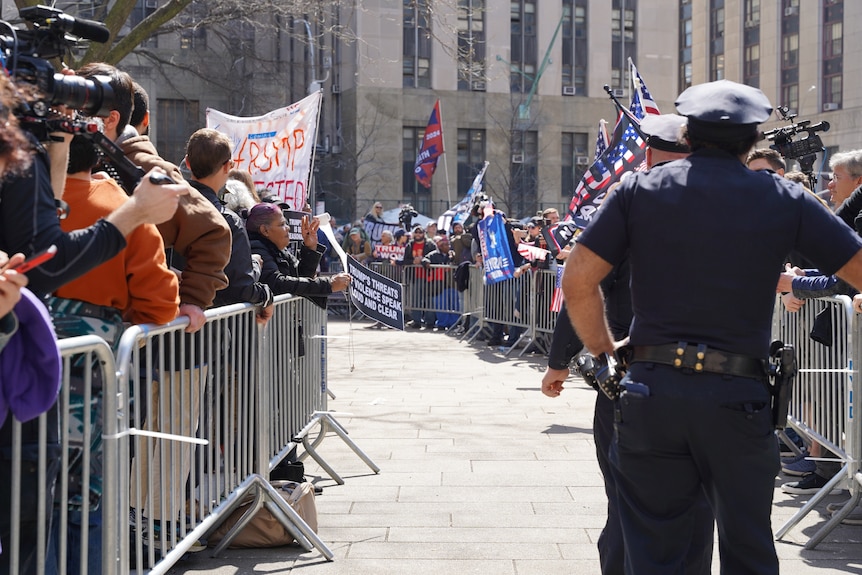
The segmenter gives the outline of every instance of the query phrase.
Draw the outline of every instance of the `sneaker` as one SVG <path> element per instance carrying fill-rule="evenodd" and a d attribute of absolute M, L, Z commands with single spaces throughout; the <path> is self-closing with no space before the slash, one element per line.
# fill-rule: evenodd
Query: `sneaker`
<path fill-rule="evenodd" d="M 814 473 L 816 469 L 816 461 L 803 458 L 793 463 L 782 463 L 782 472 L 788 475 L 799 476 L 803 476 Z"/>
<path fill-rule="evenodd" d="M 805 451 L 802 454 L 796 455 L 786 457 L 782 456 L 781 461 L 782 466 L 785 465 L 796 463 L 800 461 L 805 459 L 808 455 Z"/>
<path fill-rule="evenodd" d="M 828 483 L 829 479 L 824 478 L 814 473 L 807 474 L 799 481 L 787 483 L 782 486 L 782 491 L 789 494 L 814 494 L 818 492 Z M 832 495 L 840 494 L 841 489 L 835 488 L 829 493 Z"/>

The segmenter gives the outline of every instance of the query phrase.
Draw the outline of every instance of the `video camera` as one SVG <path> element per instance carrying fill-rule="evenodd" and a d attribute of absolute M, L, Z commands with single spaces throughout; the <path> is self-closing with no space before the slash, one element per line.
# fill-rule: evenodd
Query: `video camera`
<path fill-rule="evenodd" d="M 812 124 L 810 120 L 794 122 L 798 114 L 790 114 L 788 106 L 778 106 L 776 110 L 783 120 L 789 121 L 790 125 L 763 132 L 763 137 L 774 143 L 769 147 L 775 150 L 784 158 L 798 160 L 802 171 L 808 176 L 811 189 L 815 191 L 816 179 L 813 173 L 813 164 L 817 153 L 822 152 L 824 148 L 821 138 L 815 133 L 829 131 L 830 125 L 827 121 L 822 121 Z M 807 133 L 806 137 L 794 140 L 794 137 L 803 132 Z"/>
<path fill-rule="evenodd" d="M 420 214 L 416 211 L 411 204 L 407 204 L 402 206 L 398 216 L 398 221 L 402 224 L 403 228 L 409 232 L 411 228 L 412 220 Z"/>
<path fill-rule="evenodd" d="M 18 107 L 14 112 L 23 128 L 31 132 L 41 141 L 47 141 L 49 132 L 71 130 L 69 118 L 54 112 L 52 106 L 63 105 L 89 116 L 106 115 L 113 108 L 114 94 L 107 78 L 98 77 L 91 79 L 57 73 L 49 59 L 62 57 L 82 39 L 103 43 L 110 38 L 110 31 L 100 23 L 73 17 L 56 8 L 39 6 L 20 8 L 19 17 L 33 28 L 16 28 L 7 22 L 2 22 L 8 33 L 0 35 L 0 57 L 22 97 Z"/>

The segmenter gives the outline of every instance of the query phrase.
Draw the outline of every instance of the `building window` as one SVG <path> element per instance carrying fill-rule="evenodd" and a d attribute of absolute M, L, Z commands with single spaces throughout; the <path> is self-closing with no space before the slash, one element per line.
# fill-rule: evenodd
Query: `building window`
<path fill-rule="evenodd" d="M 485 39 L 484 28 L 485 0 L 461 0 L 458 7 L 458 90 L 485 90 Z"/>
<path fill-rule="evenodd" d="M 511 149 L 512 153 L 510 191 L 509 197 L 507 202 L 510 216 L 519 218 L 534 214 L 537 208 L 538 180 L 538 131 L 512 131 Z"/>
<path fill-rule="evenodd" d="M 824 104 L 830 104 L 834 105 L 825 107 L 827 108 L 831 107 L 834 108 L 840 107 L 842 103 L 842 93 L 843 75 L 835 75 L 833 76 L 824 77 Z"/>
<path fill-rule="evenodd" d="M 842 55 L 843 45 L 843 22 L 833 22 L 824 26 L 824 58 L 830 58 Z"/>
<path fill-rule="evenodd" d="M 753 45 L 745 46 L 744 51 L 744 63 L 743 65 L 744 83 L 757 88 L 759 83 L 760 48 L 758 43 Z"/>
<path fill-rule="evenodd" d="M 784 69 L 797 67 L 798 65 L 799 37 L 797 33 L 782 37 L 782 68 Z"/>
<path fill-rule="evenodd" d="M 432 46 L 431 23 L 431 15 L 427 0 L 403 0 L 403 86 L 411 88 L 431 88 L 431 50 Z"/>
<path fill-rule="evenodd" d="M 421 213 L 428 213 L 431 207 L 430 196 L 430 189 L 423 187 L 417 180 L 414 173 L 415 162 L 424 137 L 425 127 L 404 127 L 402 131 L 403 161 L 403 170 L 402 195 L 404 203 L 409 203 Z"/>
<path fill-rule="evenodd" d="M 744 22 L 744 27 L 748 28 L 749 27 L 759 26 L 760 20 L 760 0 L 744 0 L 743 14 Z"/>
<path fill-rule="evenodd" d="M 710 0 L 710 14 L 709 73 L 709 79 L 712 81 L 724 79 L 724 43 L 725 19 L 724 0 Z"/>
<path fill-rule="evenodd" d="M 537 22 L 536 3 L 528 0 L 510 2 L 510 48 L 511 52 L 510 73 L 510 89 L 512 93 L 526 93 L 531 91 L 536 74 L 537 66 Z"/>
<path fill-rule="evenodd" d="M 561 195 L 565 198 L 571 198 L 578 183 L 591 163 L 588 147 L 589 135 L 585 133 L 562 132 L 561 137 Z"/>
<path fill-rule="evenodd" d="M 158 137 L 158 152 L 161 157 L 175 159 L 184 157 L 186 152 L 186 145 L 189 135 L 200 127 L 199 108 L 199 102 L 195 100 L 175 99 L 161 99 L 157 100 L 156 126 Z"/>
<path fill-rule="evenodd" d="M 782 94 L 781 99 L 782 105 L 787 107 L 792 112 L 796 112 L 798 109 L 798 84 L 787 84 L 782 86 Z"/>
<path fill-rule="evenodd" d="M 586 0 L 563 0 L 562 51 L 562 82 L 564 95 L 586 95 L 586 84 L 588 60 L 587 9 Z"/>
<path fill-rule="evenodd" d="M 613 0 L 611 8 L 612 21 L 611 26 L 612 37 L 611 72 L 613 88 L 626 90 L 631 86 L 630 73 L 628 63 L 629 58 L 637 58 L 635 28 L 637 4 L 635 0 Z"/>
<path fill-rule="evenodd" d="M 485 130 L 477 129 L 459 129 L 457 136 L 457 159 L 458 163 L 457 170 L 457 190 L 467 191 L 470 187 L 475 177 L 483 167 L 486 156 L 486 147 Z"/>
<path fill-rule="evenodd" d="M 692 44 L 692 9 L 690 0 L 680 0 L 679 13 L 680 22 L 679 35 L 679 83 L 678 88 L 680 93 L 692 85 L 692 56 L 691 52 Z"/>
<path fill-rule="evenodd" d="M 134 28 L 158 9 L 159 0 L 139 0 L 135 5 L 130 16 L 130 27 Z M 158 48 L 158 34 L 153 34 L 140 42 L 140 47 L 154 48 Z M 92 10 L 78 11 L 77 16 L 90 19 L 95 17 Z"/>

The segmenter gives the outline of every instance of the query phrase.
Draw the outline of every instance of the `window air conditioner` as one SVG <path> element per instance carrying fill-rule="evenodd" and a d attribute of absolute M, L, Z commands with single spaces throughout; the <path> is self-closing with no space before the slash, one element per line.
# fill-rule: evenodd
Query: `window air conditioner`
<path fill-rule="evenodd" d="M 587 165 L 589 162 L 589 157 L 587 156 L 577 156 L 576 159 L 576 164 L 579 165 Z"/>
<path fill-rule="evenodd" d="M 828 102 L 823 104 L 823 111 L 834 111 L 839 109 L 839 104 L 837 103 L 832 102 Z"/>
<path fill-rule="evenodd" d="M 563 86 L 562 91 L 563 95 L 570 96 L 576 95 L 577 91 L 575 86 Z"/>
<path fill-rule="evenodd" d="M 511 158 L 512 163 L 515 164 L 522 164 L 524 161 L 524 155 L 522 154 L 513 154 Z"/>
<path fill-rule="evenodd" d="M 784 9 L 784 16 L 787 17 L 792 16 L 798 14 L 798 6 L 789 6 Z"/>
<path fill-rule="evenodd" d="M 484 81 L 473 81 L 472 84 L 472 90 L 475 91 L 485 91 L 486 89 L 486 85 Z"/>
<path fill-rule="evenodd" d="M 340 86 L 337 84 L 333 83 L 331 86 L 331 92 L 334 94 L 339 94 L 341 91 Z"/>
<path fill-rule="evenodd" d="M 622 97 L 626 96 L 625 89 L 619 88 L 614 88 L 612 92 L 614 97 Z"/>

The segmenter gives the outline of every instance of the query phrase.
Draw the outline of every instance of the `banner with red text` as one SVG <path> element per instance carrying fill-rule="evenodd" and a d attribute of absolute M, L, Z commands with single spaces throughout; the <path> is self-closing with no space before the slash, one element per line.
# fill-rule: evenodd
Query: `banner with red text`
<path fill-rule="evenodd" d="M 256 117 L 241 117 L 229 115 L 210 108 L 206 111 L 207 127 L 227 134 L 234 143 L 233 159 L 236 168 L 251 173 L 256 188 L 266 187 L 296 210 L 302 210 L 308 198 L 308 186 L 317 134 L 318 121 L 322 92 L 318 91 L 293 104 Z"/>

